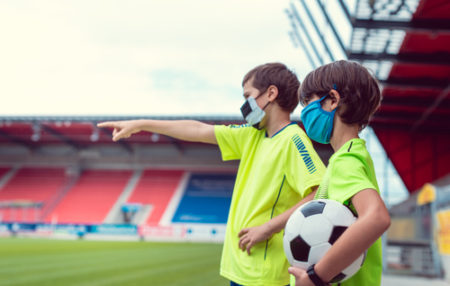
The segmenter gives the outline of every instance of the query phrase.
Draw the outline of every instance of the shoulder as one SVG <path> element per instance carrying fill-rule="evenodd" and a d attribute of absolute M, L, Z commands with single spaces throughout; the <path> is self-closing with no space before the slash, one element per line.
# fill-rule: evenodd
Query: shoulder
<path fill-rule="evenodd" d="M 248 128 L 249 130 L 252 126 L 249 124 L 229 124 L 231 125 L 226 125 L 226 127 L 233 129 L 244 128 Z"/>
<path fill-rule="evenodd" d="M 302 128 L 295 124 L 289 130 L 285 135 L 285 139 L 286 141 L 290 141 L 290 146 L 299 151 L 300 151 L 313 148 L 313 146 L 311 141 Z"/>
<path fill-rule="evenodd" d="M 287 144 L 287 156 L 286 161 L 296 165 L 300 161 L 302 162 L 301 165 L 305 166 L 310 174 L 316 173 L 316 174 L 321 176 L 325 171 L 325 166 L 316 151 L 311 141 L 302 128 L 297 125 L 291 127 L 291 129 L 287 136 L 288 141 Z"/>
<path fill-rule="evenodd" d="M 222 124 L 224 125 L 214 125 L 215 129 L 249 129 L 252 127 L 248 124 L 232 124 L 226 125 Z"/>
<path fill-rule="evenodd" d="M 254 131 L 258 131 L 250 125 L 248 124 L 240 124 L 242 125 L 236 124 L 230 124 L 228 125 L 215 125 L 214 127 L 216 134 L 219 133 L 254 133 Z"/>
<path fill-rule="evenodd" d="M 364 169 L 365 167 L 364 159 L 358 153 L 350 152 L 341 152 L 343 153 L 336 154 L 330 161 L 329 167 L 333 176 L 337 174 L 341 176 L 345 176 L 350 175 L 349 169 L 350 170 Z"/>
<path fill-rule="evenodd" d="M 351 140 L 342 146 L 340 150 L 334 154 L 332 158 L 332 162 L 337 165 L 354 164 L 364 164 L 371 158 L 365 146 L 365 141 L 361 139 L 355 139 Z"/>
<path fill-rule="evenodd" d="M 335 199 L 339 201 L 344 202 L 352 198 L 357 193 L 366 189 L 373 189 L 378 191 L 378 188 L 372 162 L 365 147 L 365 142 L 360 139 L 354 139 L 353 143 L 349 141 L 330 158 L 328 169 L 329 171 L 329 177 L 328 194 L 331 199 Z"/>
<path fill-rule="evenodd" d="M 291 123 L 285 128 L 286 132 L 284 133 L 289 134 L 306 134 L 303 130 L 297 123 L 293 122 Z"/>
<path fill-rule="evenodd" d="M 373 163 L 371 158 L 365 146 L 365 142 L 361 138 L 356 140 L 352 140 L 353 142 L 346 143 L 343 147 L 330 158 L 329 168 L 331 172 L 331 176 L 335 178 L 338 177 L 350 179 L 350 177 L 355 179 L 357 177 L 370 177 L 373 167 Z"/>
<path fill-rule="evenodd" d="M 309 139 L 304 131 L 297 123 L 293 122 L 283 128 L 274 135 L 273 138 L 275 138 L 278 140 L 289 141 L 293 141 L 293 137 L 298 137 L 303 140 L 308 139 Z"/>
<path fill-rule="evenodd" d="M 264 130 L 258 130 L 250 125 L 246 124 L 239 125 L 233 124 L 228 125 L 216 125 L 214 129 L 215 135 L 219 143 L 223 141 L 234 142 L 240 144 L 247 142 L 253 142 L 264 136 L 265 132 Z"/>

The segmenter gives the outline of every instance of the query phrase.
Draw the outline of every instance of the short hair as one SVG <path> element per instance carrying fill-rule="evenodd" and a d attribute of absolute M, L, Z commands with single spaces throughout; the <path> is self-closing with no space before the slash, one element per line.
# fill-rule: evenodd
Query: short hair
<path fill-rule="evenodd" d="M 320 67 L 309 73 L 304 80 L 298 92 L 299 99 L 302 105 L 308 103 L 314 94 L 321 97 L 327 94 L 333 89 L 339 92 L 340 98 L 340 104 L 337 111 L 343 122 L 347 124 L 358 124 L 361 130 L 368 126 L 369 121 L 380 105 L 382 99 L 380 89 L 377 81 L 367 68 L 356 62 L 344 60 L 340 60 Z"/>
<path fill-rule="evenodd" d="M 300 83 L 295 73 L 287 68 L 287 66 L 281 63 L 266 63 L 258 66 L 249 71 L 244 77 L 242 83 L 242 87 L 248 81 L 253 79 L 252 85 L 261 92 L 265 92 L 271 84 L 278 88 L 278 95 L 276 99 L 277 104 L 284 110 L 292 113 L 297 106 L 299 102 L 297 93 Z"/>

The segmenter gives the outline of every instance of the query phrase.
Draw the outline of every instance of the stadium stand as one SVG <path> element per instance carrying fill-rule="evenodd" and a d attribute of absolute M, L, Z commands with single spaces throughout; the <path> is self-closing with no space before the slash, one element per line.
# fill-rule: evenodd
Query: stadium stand
<path fill-rule="evenodd" d="M 227 223 L 228 211 L 230 204 L 235 178 L 235 174 L 205 174 L 192 174 L 190 178 L 180 203 L 174 216 L 172 222 L 177 223 L 202 223 L 223 224 Z"/>
<path fill-rule="evenodd" d="M 2 178 L 10 169 L 9 167 L 0 167 L 0 178 Z"/>
<path fill-rule="evenodd" d="M 56 197 L 58 193 L 63 187 L 66 181 L 65 170 L 62 168 L 47 168 L 41 167 L 39 168 L 23 168 L 18 170 L 5 184 L 0 190 L 0 201 L 3 202 L 4 207 L 0 208 L 0 211 L 3 221 L 30 222 L 34 222 L 40 218 L 40 210 L 45 207 Z M 32 210 L 30 215 L 25 206 L 26 201 L 28 205 L 34 204 L 43 204 L 36 215 L 36 210 Z M 1 169 L 2 177 L 9 170 Z"/>
<path fill-rule="evenodd" d="M 151 205 L 152 207 L 151 213 L 145 221 L 145 224 L 155 225 L 159 223 L 163 214 L 167 207 L 179 184 L 184 173 L 184 171 L 178 170 L 161 170 L 149 169 L 144 171 L 137 185 L 132 194 L 126 203 L 136 203 L 146 205 Z"/>
<path fill-rule="evenodd" d="M 48 214 L 45 220 L 50 221 L 56 218 L 58 223 L 83 223 L 88 224 L 101 223 L 104 219 L 125 187 L 133 171 L 125 170 L 86 170 L 82 172 L 78 181 L 68 192 L 52 212 Z"/>
<path fill-rule="evenodd" d="M 4 185 L 8 182 L 11 176 L 10 174 L 8 177 L 7 173 L 13 170 L 9 167 L 0 167 L 0 190 L 2 189 Z"/>

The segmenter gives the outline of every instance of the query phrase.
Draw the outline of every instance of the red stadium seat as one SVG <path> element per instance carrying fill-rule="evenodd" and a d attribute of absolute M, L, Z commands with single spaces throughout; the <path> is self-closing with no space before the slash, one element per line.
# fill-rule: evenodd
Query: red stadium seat
<path fill-rule="evenodd" d="M 177 188 L 180 183 L 182 176 L 184 172 L 177 170 L 145 170 L 142 175 L 135 189 L 127 202 L 130 203 L 139 203 L 152 205 L 152 211 L 146 221 L 146 224 L 157 224 L 160 222 L 161 218 Z"/>
<path fill-rule="evenodd" d="M 45 208 L 55 197 L 64 186 L 66 182 L 65 169 L 61 168 L 21 168 L 4 185 L 0 192 L 0 202 L 17 202 L 21 201 L 38 202 L 43 202 L 42 208 Z M 1 208 L 0 211 L 3 221 L 28 222 L 35 222 L 40 219 L 41 210 L 13 208 Z M 0 177 L 3 177 L 10 169 L 0 169 Z"/>
<path fill-rule="evenodd" d="M 45 219 L 48 223 L 55 219 L 59 223 L 74 223 L 97 224 L 102 223 L 110 210 L 124 189 L 132 175 L 132 171 L 128 170 L 85 170 L 81 175 L 78 181 L 73 188 L 68 191 L 68 192 L 58 205 Z"/>

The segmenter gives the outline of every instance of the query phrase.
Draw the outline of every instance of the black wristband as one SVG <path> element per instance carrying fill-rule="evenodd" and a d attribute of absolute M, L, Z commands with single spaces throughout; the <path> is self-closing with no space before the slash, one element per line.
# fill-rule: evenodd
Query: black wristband
<path fill-rule="evenodd" d="M 310 280 L 312 281 L 315 286 L 324 286 L 328 285 L 324 282 L 322 280 L 316 273 L 314 269 L 315 264 L 312 264 L 314 265 L 309 266 L 306 272 L 307 272 L 308 275 Z"/>

